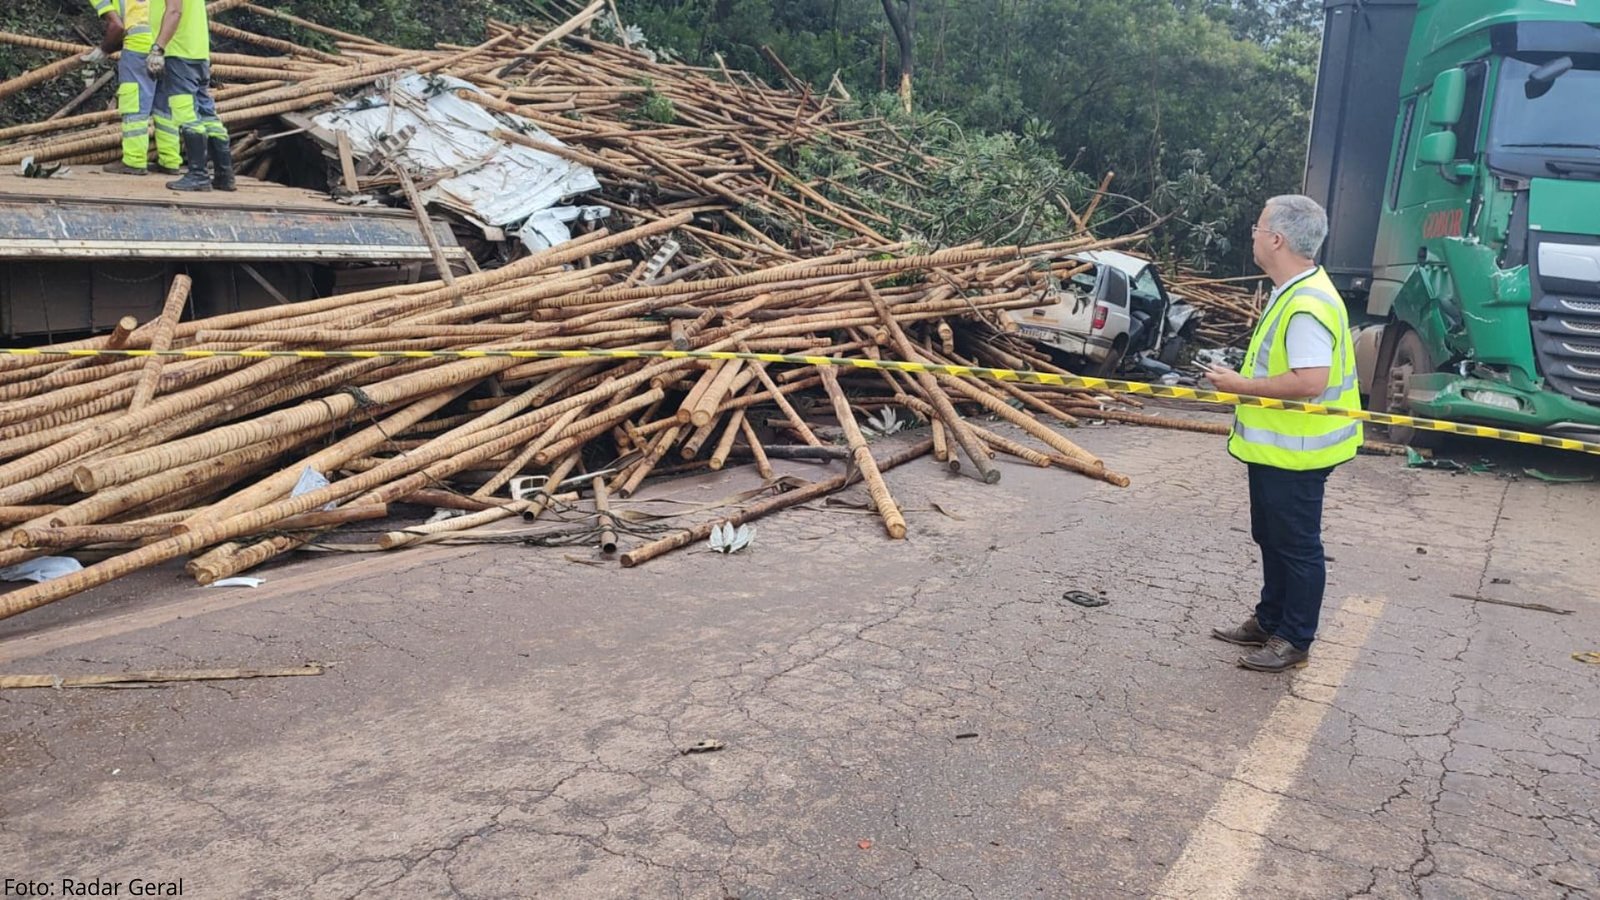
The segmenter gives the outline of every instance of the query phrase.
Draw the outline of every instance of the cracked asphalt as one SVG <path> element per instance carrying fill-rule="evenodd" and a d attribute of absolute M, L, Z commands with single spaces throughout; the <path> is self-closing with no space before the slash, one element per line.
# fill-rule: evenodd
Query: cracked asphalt
<path fill-rule="evenodd" d="M 1243 470 L 1212 436 L 1121 427 L 1086 427 L 1073 436 L 1135 481 L 1129 490 L 1002 460 L 1003 482 L 990 487 L 919 461 L 888 476 L 911 525 L 909 540 L 890 543 L 871 514 L 848 506 L 796 509 L 759 523 L 754 547 L 733 557 L 689 549 L 632 570 L 593 566 L 591 550 L 499 544 L 304 558 L 265 569 L 261 589 L 201 589 L 166 567 L 0 624 L 0 673 L 36 673 L 333 663 L 327 675 L 113 690 L 14 690 L 0 693 L 0 873 L 50 881 L 184 878 L 185 896 L 241 898 L 800 897 L 1133 897 L 1166 896 L 1556 898 L 1600 896 L 1600 670 L 1572 659 L 1575 651 L 1600 650 L 1598 485 L 1408 469 L 1397 458 L 1361 457 L 1331 478 L 1325 519 L 1331 581 L 1313 666 L 1289 677 L 1249 673 L 1207 629 L 1245 616 L 1258 582 Z M 678 486 L 689 500 L 718 498 L 753 483 L 748 468 Z M 1600 465 L 1507 450 L 1500 468 Z M 1572 609 L 1566 616 L 1451 597 L 1452 593 Z M 1065 590 L 1103 591 L 1110 605 L 1084 609 L 1061 600 Z M 726 742 L 718 753 L 681 753 L 703 738 Z M 832 469 L 798 462 L 785 470 L 811 478 Z"/>

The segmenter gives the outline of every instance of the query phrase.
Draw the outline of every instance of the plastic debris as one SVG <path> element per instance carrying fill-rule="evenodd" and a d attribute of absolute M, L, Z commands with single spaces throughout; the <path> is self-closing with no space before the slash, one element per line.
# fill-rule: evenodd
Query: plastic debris
<path fill-rule="evenodd" d="M 207 587 L 244 587 L 255 588 L 264 583 L 265 579 L 257 577 L 245 576 L 235 576 L 214 581 Z"/>
<path fill-rule="evenodd" d="M 52 164 L 35 162 L 34 157 L 28 156 L 21 161 L 21 175 L 26 178 L 42 178 L 65 177 L 71 170 L 60 162 Z"/>
<path fill-rule="evenodd" d="M 1090 608 L 1105 606 L 1110 602 L 1108 598 L 1102 595 L 1081 591 L 1068 591 L 1063 594 L 1063 599 L 1083 607 Z"/>
<path fill-rule="evenodd" d="M 41 582 L 56 578 L 82 570 L 83 566 L 75 558 L 67 557 L 45 556 L 0 569 L 0 581 L 28 581 Z"/>
<path fill-rule="evenodd" d="M 331 482 L 321 473 L 307 465 L 302 471 L 291 493 L 290 497 L 296 497 L 330 486 Z M 321 507 L 324 511 L 336 508 L 337 503 L 331 502 Z"/>
<path fill-rule="evenodd" d="M 1523 468 L 1523 473 L 1528 476 L 1547 483 L 1561 484 L 1578 483 L 1588 483 L 1595 481 L 1595 476 L 1591 474 L 1587 475 L 1559 475 L 1544 472 L 1536 468 Z"/>
<path fill-rule="evenodd" d="M 1467 467 L 1451 459 L 1440 458 L 1428 459 L 1415 450 L 1406 447 L 1406 468 L 1424 468 L 1451 471 L 1467 471 Z"/>
<path fill-rule="evenodd" d="M 706 739 L 697 742 L 682 750 L 681 755 L 704 753 L 719 751 L 726 748 L 726 743 L 715 739 Z"/>

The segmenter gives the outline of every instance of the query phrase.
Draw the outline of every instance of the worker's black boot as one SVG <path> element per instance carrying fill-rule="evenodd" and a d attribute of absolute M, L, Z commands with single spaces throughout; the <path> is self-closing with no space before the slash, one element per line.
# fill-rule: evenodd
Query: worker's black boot
<path fill-rule="evenodd" d="M 102 171 L 109 174 L 114 174 L 138 176 L 143 176 L 149 173 L 147 168 L 138 168 L 129 166 L 120 159 L 113 162 L 107 163 L 102 167 Z"/>
<path fill-rule="evenodd" d="M 230 192 L 236 190 L 235 177 L 230 144 L 228 139 L 212 136 L 208 138 L 208 147 L 213 170 L 212 186 L 217 190 Z"/>
<path fill-rule="evenodd" d="M 206 134 L 197 130 L 187 129 L 182 132 L 183 152 L 188 171 L 182 178 L 167 183 L 168 188 L 175 191 L 195 192 L 212 190 L 212 183 L 207 171 L 208 150 Z"/>
<path fill-rule="evenodd" d="M 1257 671 L 1268 672 L 1281 672 L 1306 666 L 1309 658 L 1309 651 L 1296 648 L 1288 640 L 1273 635 L 1264 646 L 1240 657 L 1237 662 L 1240 666 Z"/>
<path fill-rule="evenodd" d="M 1217 628 L 1212 629 L 1212 637 L 1240 646 L 1259 647 L 1265 645 L 1271 636 L 1259 624 L 1255 617 L 1251 616 L 1239 626 L 1227 629 Z"/>

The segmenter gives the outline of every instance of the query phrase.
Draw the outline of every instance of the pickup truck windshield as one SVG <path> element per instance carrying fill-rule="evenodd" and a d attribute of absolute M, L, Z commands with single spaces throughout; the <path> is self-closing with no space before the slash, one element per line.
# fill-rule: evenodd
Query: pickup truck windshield
<path fill-rule="evenodd" d="M 1600 116 L 1593 112 L 1600 109 L 1600 69 L 1574 69 L 1557 78 L 1543 95 L 1530 100 L 1524 89 L 1528 76 L 1538 66 L 1515 58 L 1503 61 L 1487 146 L 1492 167 L 1529 176 L 1549 176 L 1546 160 L 1568 160 L 1580 163 L 1571 169 L 1585 173 L 1579 177 L 1595 178 L 1594 161 L 1600 160 Z"/>

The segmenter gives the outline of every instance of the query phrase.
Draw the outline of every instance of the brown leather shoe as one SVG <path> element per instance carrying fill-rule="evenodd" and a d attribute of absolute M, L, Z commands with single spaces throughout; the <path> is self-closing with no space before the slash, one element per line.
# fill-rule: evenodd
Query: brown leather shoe
<path fill-rule="evenodd" d="M 107 163 L 102 167 L 102 171 L 109 174 L 113 174 L 143 176 L 148 174 L 148 169 L 131 167 L 119 160 L 113 162 Z"/>
<path fill-rule="evenodd" d="M 1237 663 L 1243 667 L 1256 671 L 1267 672 L 1281 672 L 1293 668 L 1300 668 L 1308 665 L 1309 651 L 1296 648 L 1284 638 L 1272 636 L 1263 647 L 1240 657 Z"/>
<path fill-rule="evenodd" d="M 1230 629 L 1212 628 L 1212 636 L 1220 640 L 1241 646 L 1258 647 L 1265 645 L 1271 636 L 1259 625 L 1255 617 L 1251 616 L 1239 626 Z"/>

